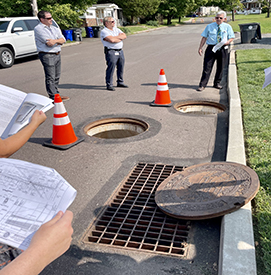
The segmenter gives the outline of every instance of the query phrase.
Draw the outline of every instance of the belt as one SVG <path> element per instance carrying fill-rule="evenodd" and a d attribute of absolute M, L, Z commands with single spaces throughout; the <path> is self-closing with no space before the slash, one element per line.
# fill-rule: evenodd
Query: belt
<path fill-rule="evenodd" d="M 123 49 L 112 49 L 108 48 L 108 52 L 110 50 L 118 51 L 121 51 Z"/>
<path fill-rule="evenodd" d="M 46 52 L 40 51 L 39 53 L 47 54 L 51 54 L 58 55 L 60 54 L 60 50 L 59 52 Z"/>

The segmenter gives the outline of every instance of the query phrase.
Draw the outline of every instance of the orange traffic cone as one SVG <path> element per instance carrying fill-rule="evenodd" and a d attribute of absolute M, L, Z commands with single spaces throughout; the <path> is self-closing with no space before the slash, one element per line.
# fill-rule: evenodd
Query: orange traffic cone
<path fill-rule="evenodd" d="M 162 69 L 161 68 L 158 82 L 156 96 L 155 100 L 149 105 L 154 106 L 163 106 L 168 107 L 172 105 L 172 103 L 170 99 L 170 96 L 167 82 L 164 70 Z"/>
<path fill-rule="evenodd" d="M 47 142 L 43 142 L 45 143 L 43 145 L 59 149 L 67 149 L 75 145 L 84 140 L 84 138 L 78 138 L 75 134 L 67 113 L 65 107 L 59 94 L 56 94 L 54 100 L 54 110 L 53 131 L 53 136 L 51 140 Z"/>

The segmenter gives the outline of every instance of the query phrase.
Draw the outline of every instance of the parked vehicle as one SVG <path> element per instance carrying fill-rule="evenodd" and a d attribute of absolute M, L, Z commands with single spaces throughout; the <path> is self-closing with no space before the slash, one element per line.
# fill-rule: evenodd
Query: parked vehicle
<path fill-rule="evenodd" d="M 0 66 L 4 68 L 12 67 L 15 59 L 23 58 L 24 57 L 38 54 L 35 42 L 34 31 L 35 26 L 41 21 L 36 17 L 12 17 L 8 18 L 0 18 Z M 58 27 L 58 25 L 53 21 L 54 26 Z"/>

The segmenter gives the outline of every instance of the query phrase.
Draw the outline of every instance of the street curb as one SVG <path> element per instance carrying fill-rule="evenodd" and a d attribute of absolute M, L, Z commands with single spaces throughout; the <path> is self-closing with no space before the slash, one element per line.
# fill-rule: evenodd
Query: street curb
<path fill-rule="evenodd" d="M 220 244 L 219 267 L 219 275 L 257 275 L 255 250 L 251 206 L 250 202 L 238 210 L 230 214 L 226 214 L 222 219 Z M 228 144 L 226 161 L 239 163 L 246 165 L 245 149 L 244 144 L 241 104 L 238 88 L 235 58 L 235 51 L 231 49 L 228 73 L 228 87 L 229 109 L 229 125 Z"/>

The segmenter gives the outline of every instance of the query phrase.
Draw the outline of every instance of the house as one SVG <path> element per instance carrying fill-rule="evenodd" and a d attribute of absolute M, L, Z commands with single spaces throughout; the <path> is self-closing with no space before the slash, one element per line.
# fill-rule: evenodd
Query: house
<path fill-rule="evenodd" d="M 240 2 L 243 4 L 243 8 L 238 10 L 236 10 L 236 14 L 246 14 L 244 15 L 251 14 L 261 14 L 261 3 L 257 0 L 245 0 Z"/>
<path fill-rule="evenodd" d="M 215 14 L 219 11 L 219 7 L 216 7 L 213 6 L 209 7 L 201 7 L 199 8 L 199 12 L 198 12 L 200 16 L 208 16 L 214 14 Z"/>
<path fill-rule="evenodd" d="M 122 26 L 123 24 L 123 18 L 122 9 L 120 8 L 115 4 L 109 3 L 105 3 L 107 4 L 96 4 L 88 8 L 83 16 L 79 17 L 84 20 L 83 21 L 84 27 L 97 26 L 102 26 L 103 24 L 103 18 L 107 16 L 110 16 L 114 18 L 116 22 L 116 26 Z"/>

